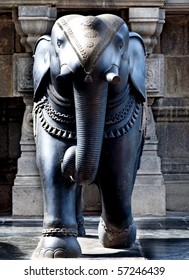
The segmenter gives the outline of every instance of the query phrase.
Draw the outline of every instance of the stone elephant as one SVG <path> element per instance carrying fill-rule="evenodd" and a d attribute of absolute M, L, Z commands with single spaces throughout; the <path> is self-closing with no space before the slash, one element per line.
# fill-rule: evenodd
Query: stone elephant
<path fill-rule="evenodd" d="M 81 186 L 88 186 L 95 181 L 99 187 L 102 203 L 102 212 L 98 229 L 100 242 L 106 247 L 117 248 L 128 248 L 135 242 L 136 234 L 136 226 L 132 216 L 131 201 L 133 187 L 142 152 L 144 135 L 144 103 L 146 99 L 145 84 L 145 51 L 142 39 L 138 34 L 128 31 L 128 27 L 120 17 L 109 14 L 105 14 L 97 16 L 68 15 L 59 18 L 55 23 L 52 29 L 51 36 L 45 35 L 37 40 L 34 56 L 33 76 L 34 80 L 34 129 L 36 145 L 36 156 L 43 187 L 44 205 L 44 219 L 42 237 L 33 255 L 40 258 L 77 257 L 81 256 L 81 249 L 77 239 L 78 233 L 84 234 L 80 205 Z"/>

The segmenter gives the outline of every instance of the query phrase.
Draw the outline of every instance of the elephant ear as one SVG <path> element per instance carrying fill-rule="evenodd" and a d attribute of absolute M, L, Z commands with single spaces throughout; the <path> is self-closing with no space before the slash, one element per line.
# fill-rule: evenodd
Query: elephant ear
<path fill-rule="evenodd" d="M 139 95 L 141 100 L 144 102 L 146 101 L 145 76 L 146 78 L 145 63 L 145 49 L 143 41 L 140 35 L 136 33 L 130 31 L 129 36 L 129 43 L 128 50 L 130 69 L 130 78 L 136 90 Z"/>
<path fill-rule="evenodd" d="M 50 65 L 50 57 L 49 48 L 50 50 L 51 37 L 47 35 L 43 35 L 45 36 L 40 37 L 36 43 L 35 49 L 34 52 L 34 59 L 33 72 L 34 92 L 34 101 L 38 100 L 46 93 L 45 90 L 48 80 Z"/>

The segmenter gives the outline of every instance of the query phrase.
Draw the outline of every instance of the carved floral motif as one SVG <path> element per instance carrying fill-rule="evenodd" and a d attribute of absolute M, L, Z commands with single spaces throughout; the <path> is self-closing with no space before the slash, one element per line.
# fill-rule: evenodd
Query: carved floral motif
<path fill-rule="evenodd" d="M 26 54 L 21 54 L 19 55 L 14 55 L 14 95 L 20 95 L 26 93 L 32 93 L 33 89 L 33 80 L 32 75 L 33 63 L 33 59 L 29 56 Z"/>
<path fill-rule="evenodd" d="M 146 89 L 149 97 L 161 97 L 163 96 L 164 76 L 164 60 L 162 55 L 152 55 L 146 59 Z"/>

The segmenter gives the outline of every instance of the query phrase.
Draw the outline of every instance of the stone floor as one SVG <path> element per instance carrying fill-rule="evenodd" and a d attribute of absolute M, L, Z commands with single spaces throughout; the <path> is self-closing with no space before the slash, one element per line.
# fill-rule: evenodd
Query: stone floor
<path fill-rule="evenodd" d="M 131 249 L 127 250 L 106 249 L 102 247 L 98 240 L 97 232 L 99 217 L 93 216 L 85 216 L 86 236 L 85 238 L 78 238 L 83 252 L 82 258 L 93 259 L 121 258 L 138 259 L 163 260 L 189 260 L 189 215 L 177 216 L 135 218 L 138 228 L 136 244 Z M 0 219 L 0 260 L 26 260 L 30 259 L 32 253 L 38 243 L 42 227 L 42 219 L 22 219 L 0 218 Z"/>

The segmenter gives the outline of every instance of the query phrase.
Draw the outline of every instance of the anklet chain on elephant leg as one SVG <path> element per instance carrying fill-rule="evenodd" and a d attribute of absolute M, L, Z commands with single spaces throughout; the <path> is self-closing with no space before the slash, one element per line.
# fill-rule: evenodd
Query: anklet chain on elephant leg
<path fill-rule="evenodd" d="M 77 237 L 78 235 L 78 233 L 76 229 L 66 228 L 51 228 L 47 229 L 43 229 L 42 231 L 42 235 L 45 237 L 56 236 L 72 236 Z"/>

